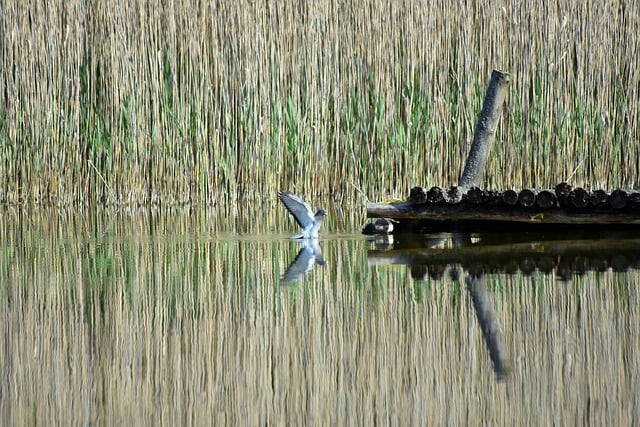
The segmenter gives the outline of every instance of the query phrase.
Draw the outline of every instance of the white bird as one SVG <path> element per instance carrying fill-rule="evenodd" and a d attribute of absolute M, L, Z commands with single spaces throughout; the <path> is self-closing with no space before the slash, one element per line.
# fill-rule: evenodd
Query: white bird
<path fill-rule="evenodd" d="M 301 233 L 292 236 L 292 239 L 318 239 L 318 232 L 322 224 L 323 217 L 327 215 L 326 211 L 324 209 L 320 209 L 314 214 L 309 204 L 293 193 L 287 191 L 285 192 L 279 192 L 278 196 L 289 212 L 291 213 L 303 230 Z"/>

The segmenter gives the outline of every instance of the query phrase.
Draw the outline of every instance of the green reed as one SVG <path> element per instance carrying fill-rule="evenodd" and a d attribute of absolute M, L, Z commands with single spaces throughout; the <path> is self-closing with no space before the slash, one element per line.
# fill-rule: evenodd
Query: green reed
<path fill-rule="evenodd" d="M 152 5 L 121 5 L 108 0 L 93 2 L 11 2 L 3 6 L 0 72 L 0 201 L 15 203 L 215 203 L 239 199 L 258 200 L 283 187 L 338 200 L 373 199 L 404 196 L 412 185 L 446 185 L 458 182 L 492 68 L 513 73 L 512 84 L 485 177 L 487 187 L 546 186 L 567 178 L 578 185 L 637 187 L 640 168 L 637 47 L 638 16 L 623 3 L 589 4 L 564 0 L 551 7 L 544 4 L 462 4 L 453 12 L 448 2 L 323 2 L 270 5 L 241 2 L 170 4 L 158 10 Z"/>

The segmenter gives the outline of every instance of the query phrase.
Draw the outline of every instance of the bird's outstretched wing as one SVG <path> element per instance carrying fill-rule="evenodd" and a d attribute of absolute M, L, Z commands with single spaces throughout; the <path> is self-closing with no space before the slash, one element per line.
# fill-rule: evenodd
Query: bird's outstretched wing
<path fill-rule="evenodd" d="M 287 209 L 293 216 L 301 227 L 306 230 L 310 228 L 314 223 L 314 214 L 309 205 L 296 195 L 288 191 L 286 192 L 279 192 L 278 196 Z"/>

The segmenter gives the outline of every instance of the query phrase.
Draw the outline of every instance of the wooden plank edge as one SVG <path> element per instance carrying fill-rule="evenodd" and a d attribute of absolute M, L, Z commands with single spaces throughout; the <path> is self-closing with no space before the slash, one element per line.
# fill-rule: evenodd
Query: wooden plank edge
<path fill-rule="evenodd" d="M 534 210 L 489 208 L 485 209 L 463 205 L 416 205 L 412 203 L 367 203 L 367 218 L 385 218 L 399 220 L 405 219 L 416 220 L 443 221 L 494 221 L 536 224 L 593 224 L 640 225 L 640 212 L 618 211 L 613 212 L 609 210 L 605 211 L 594 209 L 583 212 L 561 208 L 546 209 L 538 211 Z"/>

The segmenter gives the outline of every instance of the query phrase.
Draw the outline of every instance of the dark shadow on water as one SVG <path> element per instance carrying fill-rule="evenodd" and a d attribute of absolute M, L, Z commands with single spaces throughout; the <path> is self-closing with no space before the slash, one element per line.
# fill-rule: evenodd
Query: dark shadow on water
<path fill-rule="evenodd" d="M 414 280 L 441 279 L 447 274 L 452 280 L 464 282 L 471 298 L 497 380 L 505 380 L 511 370 L 491 292 L 487 288 L 484 281 L 484 274 L 514 274 L 529 275 L 535 272 L 544 273 L 556 272 L 557 278 L 569 280 L 574 275 L 592 271 L 602 272 L 611 269 L 619 272 L 640 268 L 640 232 L 633 230 L 605 230 L 586 227 L 580 229 L 558 230 L 549 229 L 524 232 L 509 230 L 497 230 L 474 232 L 469 229 L 376 236 L 372 239 L 372 248 L 368 252 L 369 265 L 398 264 L 408 265 Z"/>

